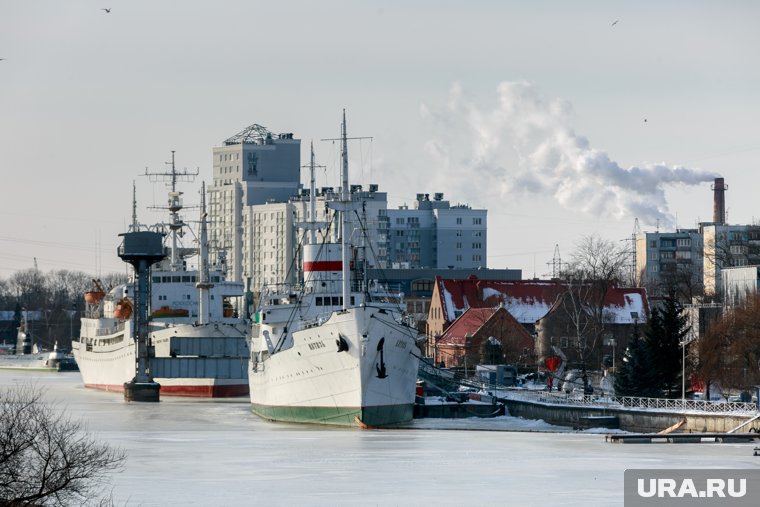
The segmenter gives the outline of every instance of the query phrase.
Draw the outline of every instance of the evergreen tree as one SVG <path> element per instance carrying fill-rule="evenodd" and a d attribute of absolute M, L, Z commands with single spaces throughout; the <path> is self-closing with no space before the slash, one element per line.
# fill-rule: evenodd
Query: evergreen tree
<path fill-rule="evenodd" d="M 657 383 L 662 394 L 670 398 L 678 395 L 682 371 L 682 360 L 681 343 L 689 332 L 689 327 L 681 305 L 674 296 L 665 298 L 663 308 L 653 310 L 645 331 L 645 341 L 653 360 L 653 366 L 656 372 Z"/>
<path fill-rule="evenodd" d="M 653 358 L 645 340 L 639 334 L 636 329 L 623 356 L 622 365 L 615 378 L 615 390 L 617 395 L 624 396 L 657 397 L 659 393 L 657 373 L 653 366 Z"/>

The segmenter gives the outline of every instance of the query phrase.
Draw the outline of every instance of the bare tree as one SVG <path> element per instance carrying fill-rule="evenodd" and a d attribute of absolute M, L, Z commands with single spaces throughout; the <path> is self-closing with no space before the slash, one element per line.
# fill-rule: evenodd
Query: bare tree
<path fill-rule="evenodd" d="M 596 235 L 583 236 L 576 245 L 576 249 L 572 252 L 571 259 L 563 273 L 564 278 L 582 279 L 596 281 L 602 281 L 608 284 L 620 285 L 629 278 L 628 271 L 630 260 L 630 253 L 622 243 L 603 239 Z"/>
<path fill-rule="evenodd" d="M 591 360 L 596 358 L 599 354 L 608 319 L 605 310 L 605 303 L 608 290 L 626 279 L 630 253 L 623 245 L 593 235 L 584 237 L 578 242 L 567 269 L 563 274 L 568 288 L 561 297 L 561 303 L 569 322 L 569 330 L 572 334 L 572 345 L 580 364 L 585 389 L 588 385 L 587 368 Z"/>
<path fill-rule="evenodd" d="M 0 390 L 0 505 L 17 506 L 35 506 L 102 505 L 110 503 L 108 497 L 98 497 L 106 485 L 107 474 L 120 470 L 126 457 L 125 453 L 95 441 L 82 423 L 71 419 L 62 412 L 56 412 L 53 406 L 44 403 L 40 389 L 27 385 L 18 385 Z"/>
<path fill-rule="evenodd" d="M 705 383 L 705 390 L 709 389 L 711 381 L 717 382 L 726 393 L 734 389 L 751 392 L 754 386 L 760 383 L 760 295 L 749 295 L 742 304 L 732 308 L 723 314 L 708 330 L 698 343 L 698 356 L 699 360 L 697 372 Z"/>

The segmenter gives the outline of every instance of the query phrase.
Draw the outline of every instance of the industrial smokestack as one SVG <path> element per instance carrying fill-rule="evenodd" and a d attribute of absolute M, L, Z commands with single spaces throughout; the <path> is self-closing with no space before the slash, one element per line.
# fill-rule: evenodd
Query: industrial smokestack
<path fill-rule="evenodd" d="M 715 178 L 712 188 L 714 192 L 714 199 L 713 222 L 717 225 L 725 225 L 725 197 L 724 193 L 728 188 L 724 183 L 724 178 Z"/>

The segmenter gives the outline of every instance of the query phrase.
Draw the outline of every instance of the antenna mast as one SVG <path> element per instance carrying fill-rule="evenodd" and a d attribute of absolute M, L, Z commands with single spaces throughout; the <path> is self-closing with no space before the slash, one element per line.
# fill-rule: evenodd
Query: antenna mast
<path fill-rule="evenodd" d="M 631 287 L 635 287 L 638 285 L 637 282 L 636 269 L 637 271 L 637 253 L 636 249 L 637 245 L 637 239 L 641 234 L 641 230 L 639 224 L 638 218 L 635 218 L 634 224 L 634 228 L 631 237 L 631 262 L 630 275 Z"/>
<path fill-rule="evenodd" d="M 169 227 L 171 234 L 172 247 L 171 248 L 171 269 L 175 271 L 181 269 L 181 259 L 178 254 L 178 236 L 181 236 L 181 230 L 185 225 L 178 213 L 184 208 L 181 197 L 183 193 L 176 190 L 177 182 L 181 180 L 186 181 L 193 181 L 199 173 L 199 169 L 194 173 L 189 173 L 186 168 L 181 172 L 177 172 L 175 164 L 175 150 L 171 150 L 172 158 L 171 162 L 165 162 L 166 165 L 171 165 L 171 172 L 157 173 L 149 173 L 146 167 L 145 176 L 148 176 L 152 182 L 168 180 L 171 190 L 168 195 L 168 207 L 159 209 L 168 209 L 171 214 L 171 220 Z"/>

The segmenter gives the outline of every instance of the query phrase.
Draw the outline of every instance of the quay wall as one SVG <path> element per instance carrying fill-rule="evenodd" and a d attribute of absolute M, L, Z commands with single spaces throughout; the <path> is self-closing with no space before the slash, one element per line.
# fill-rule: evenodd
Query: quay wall
<path fill-rule="evenodd" d="M 574 427 L 574 428 L 609 427 L 603 423 L 605 418 L 617 417 L 617 426 L 621 430 L 644 433 L 656 433 L 679 423 L 685 419 L 686 423 L 675 431 L 682 432 L 727 432 L 750 420 L 755 415 L 733 415 L 687 412 L 673 412 L 649 410 L 638 410 L 630 408 L 618 408 L 548 404 L 531 401 L 508 399 L 503 400 L 510 415 L 527 419 L 541 419 L 551 424 Z M 760 420 L 756 420 L 739 430 L 743 432 L 753 431 L 760 432 Z"/>

